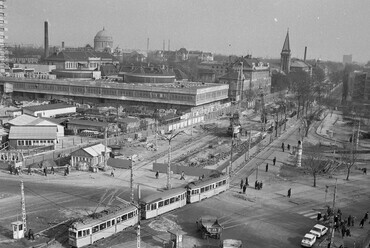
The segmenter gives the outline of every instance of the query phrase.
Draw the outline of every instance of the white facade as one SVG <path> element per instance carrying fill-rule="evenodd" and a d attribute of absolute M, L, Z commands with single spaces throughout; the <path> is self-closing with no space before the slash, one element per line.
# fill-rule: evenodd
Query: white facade
<path fill-rule="evenodd" d="M 56 115 L 72 113 L 76 113 L 76 107 L 74 106 L 70 106 L 68 107 L 56 109 L 44 110 L 40 110 L 34 111 L 26 109 L 23 109 L 23 113 L 26 114 L 33 115 L 39 117 L 48 117 L 46 118 L 55 117 Z"/>

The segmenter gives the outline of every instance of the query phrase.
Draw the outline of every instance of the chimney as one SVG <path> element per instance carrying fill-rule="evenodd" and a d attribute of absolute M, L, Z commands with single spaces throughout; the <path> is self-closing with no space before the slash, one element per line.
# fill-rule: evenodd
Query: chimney
<path fill-rule="evenodd" d="M 305 46 L 304 57 L 304 61 L 306 61 L 307 47 L 308 46 Z"/>
<path fill-rule="evenodd" d="M 46 59 L 49 55 L 49 45 L 48 28 L 48 21 L 45 21 L 44 24 L 44 56 Z"/>
<path fill-rule="evenodd" d="M 62 43 L 62 50 L 64 50 L 65 44 L 63 40 Z"/>
<path fill-rule="evenodd" d="M 168 51 L 170 51 L 170 40 L 168 40 Z"/>

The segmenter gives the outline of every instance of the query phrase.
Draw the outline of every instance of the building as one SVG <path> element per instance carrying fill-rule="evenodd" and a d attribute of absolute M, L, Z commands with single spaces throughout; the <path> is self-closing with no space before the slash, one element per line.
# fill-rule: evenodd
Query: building
<path fill-rule="evenodd" d="M 311 76 L 312 76 L 312 66 L 304 61 L 296 59 L 292 59 L 294 60 L 291 60 L 290 69 L 291 72 L 296 72 L 303 71 L 307 73 Z"/>
<path fill-rule="evenodd" d="M 53 151 L 57 142 L 57 128 L 54 124 L 53 126 L 11 126 L 9 133 L 9 144 L 11 148 L 18 149 L 27 149 L 43 147 L 49 147 Z"/>
<path fill-rule="evenodd" d="M 343 55 L 343 62 L 344 66 L 346 64 L 351 64 L 352 62 L 352 54 L 348 55 Z"/>
<path fill-rule="evenodd" d="M 212 61 L 204 61 L 198 64 L 198 80 L 202 82 L 206 82 L 213 83 L 217 81 L 220 77 L 226 74 L 227 74 L 228 68 L 228 64 L 222 62 Z"/>
<path fill-rule="evenodd" d="M 59 115 L 67 114 L 76 113 L 76 106 L 69 105 L 60 103 L 62 104 L 47 104 L 34 106 L 24 107 L 23 110 L 23 114 L 33 115 L 33 116 L 50 118 L 51 117 L 55 117 Z"/>
<path fill-rule="evenodd" d="M 125 66 L 121 67 L 121 70 L 118 75 L 123 78 L 123 82 L 128 83 L 136 83 L 134 84 L 141 83 L 174 83 L 176 78 L 174 70 L 167 67 L 162 67 L 151 65 L 147 66 Z"/>
<path fill-rule="evenodd" d="M 71 153 L 71 164 L 72 166 L 76 166 L 77 169 L 82 170 L 88 170 L 92 167 L 99 166 L 104 166 L 104 163 L 109 159 L 111 151 L 111 148 L 107 147 L 102 144 L 97 144 L 92 146 L 81 148 Z"/>
<path fill-rule="evenodd" d="M 104 27 L 103 28 L 103 29 L 97 33 L 95 37 L 94 38 L 94 50 L 98 52 L 108 51 L 112 52 L 113 46 L 113 37 L 106 31 Z"/>
<path fill-rule="evenodd" d="M 80 133 L 85 130 L 94 131 L 99 133 L 97 134 L 104 134 L 105 128 L 109 132 L 115 132 L 117 127 L 117 125 L 113 123 L 95 121 L 85 120 L 75 119 L 71 119 L 66 123 L 66 127 L 68 131 L 69 129 L 73 134 L 77 134 Z"/>
<path fill-rule="evenodd" d="M 280 66 L 280 70 L 284 72 L 286 73 L 284 74 L 289 74 L 290 70 L 291 62 L 291 54 L 289 38 L 289 30 L 288 30 L 283 46 L 281 53 Z"/>
<path fill-rule="evenodd" d="M 19 64 L 38 64 L 40 62 L 41 58 L 41 56 L 39 55 L 26 55 L 22 56 L 16 55 L 12 55 L 14 56 L 9 56 L 9 61 L 10 63 Z"/>
<path fill-rule="evenodd" d="M 367 102 L 367 104 L 370 100 L 370 72 L 362 71 L 355 71 L 351 73 L 350 74 L 348 80 L 348 94 L 347 99 L 348 101 L 359 102 Z"/>
<path fill-rule="evenodd" d="M 6 63 L 5 65 L 6 60 L 6 56 L 5 41 L 7 38 L 7 37 L 5 34 L 6 30 L 7 32 L 6 23 L 7 23 L 6 18 L 6 14 L 5 12 L 6 6 L 5 4 L 6 0 L 0 0 L 0 73 L 5 73 Z"/>

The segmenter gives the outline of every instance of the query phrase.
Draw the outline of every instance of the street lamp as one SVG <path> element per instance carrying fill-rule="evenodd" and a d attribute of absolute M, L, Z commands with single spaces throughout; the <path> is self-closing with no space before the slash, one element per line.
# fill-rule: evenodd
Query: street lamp
<path fill-rule="evenodd" d="M 171 149 L 172 149 L 171 145 L 171 141 L 179 135 L 186 132 L 182 131 L 179 131 L 179 132 L 172 134 L 172 132 L 169 136 L 159 135 L 163 138 L 168 141 L 169 147 L 168 158 L 167 175 L 167 189 L 171 189 L 172 188 L 171 183 Z"/>

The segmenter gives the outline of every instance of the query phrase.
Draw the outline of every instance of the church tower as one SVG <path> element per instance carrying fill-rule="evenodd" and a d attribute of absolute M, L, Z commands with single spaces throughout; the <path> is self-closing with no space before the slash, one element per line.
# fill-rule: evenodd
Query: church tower
<path fill-rule="evenodd" d="M 287 34 L 284 43 L 281 53 L 281 59 L 280 64 L 281 64 L 280 68 L 282 72 L 283 70 L 287 75 L 290 71 L 291 57 L 291 53 L 289 41 L 289 31 L 288 29 Z"/>

